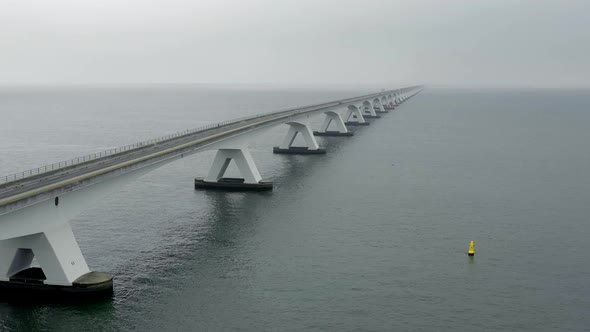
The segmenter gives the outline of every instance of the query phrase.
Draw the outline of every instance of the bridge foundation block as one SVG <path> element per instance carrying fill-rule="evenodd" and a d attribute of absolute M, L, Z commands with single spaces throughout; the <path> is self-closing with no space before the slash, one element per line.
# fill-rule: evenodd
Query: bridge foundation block
<path fill-rule="evenodd" d="M 370 125 L 370 123 L 365 121 L 365 122 L 352 121 L 348 121 L 344 123 L 348 126 L 366 126 Z"/>
<path fill-rule="evenodd" d="M 364 114 L 363 113 L 363 117 L 367 119 L 374 119 L 381 118 L 381 116 L 380 115 Z"/>
<path fill-rule="evenodd" d="M 314 149 L 310 149 L 307 147 L 295 147 L 293 146 L 288 148 L 274 147 L 273 149 L 273 153 L 278 154 L 326 154 L 326 149 L 322 148 Z"/>
<path fill-rule="evenodd" d="M 40 303 L 55 302 L 89 302 L 111 298 L 113 293 L 113 277 L 110 273 L 97 272 L 93 271 L 85 274 L 75 280 L 71 286 L 44 284 L 45 275 L 42 269 L 38 267 L 34 267 L 22 271 L 11 277 L 9 281 L 0 281 L 0 300 L 12 302 Z"/>
<path fill-rule="evenodd" d="M 194 181 L 195 189 L 204 189 L 226 191 L 268 191 L 273 189 L 273 184 L 272 180 L 268 179 L 262 179 L 257 183 L 246 183 L 243 178 L 221 178 L 217 181 L 206 181 L 205 178 L 201 178 L 197 177 Z"/>
<path fill-rule="evenodd" d="M 350 131 L 345 132 L 335 131 L 315 131 L 312 133 L 316 136 L 322 136 L 343 137 L 347 137 L 354 136 L 354 132 Z"/>

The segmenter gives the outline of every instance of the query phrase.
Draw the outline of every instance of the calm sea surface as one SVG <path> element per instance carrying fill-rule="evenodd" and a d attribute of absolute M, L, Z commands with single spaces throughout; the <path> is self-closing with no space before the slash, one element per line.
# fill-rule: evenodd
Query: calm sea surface
<path fill-rule="evenodd" d="M 206 174 L 214 152 L 202 152 L 161 167 L 104 199 L 71 222 L 86 261 L 93 270 L 109 272 L 115 275 L 115 297 L 109 302 L 80 306 L 54 305 L 19 305 L 0 303 L 0 331 L 175 331 L 260 330 L 291 331 L 590 331 L 590 91 L 453 90 L 429 88 L 369 126 L 356 129 L 355 137 L 317 139 L 329 152 L 324 156 L 296 156 L 272 155 L 272 146 L 280 142 L 287 129 L 281 125 L 252 143 L 250 147 L 262 176 L 274 178 L 275 190 L 269 194 L 194 191 L 192 178 Z M 278 109 L 364 94 L 373 91 L 232 89 L 189 87 L 0 89 L 0 176 L 213 122 Z M 470 240 L 476 240 L 476 255 L 472 260 L 465 254 Z M 316 129 L 322 119 L 313 122 Z"/>

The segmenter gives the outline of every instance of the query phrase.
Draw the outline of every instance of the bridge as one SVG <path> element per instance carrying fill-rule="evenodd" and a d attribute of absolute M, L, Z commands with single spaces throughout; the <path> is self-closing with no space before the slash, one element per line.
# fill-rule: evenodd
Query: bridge
<path fill-rule="evenodd" d="M 420 85 L 318 104 L 272 112 L 213 124 L 142 142 L 88 155 L 6 176 L 0 177 L 0 295 L 9 298 L 21 298 L 30 294 L 40 298 L 63 299 L 88 299 L 112 295 L 113 278 L 110 274 L 90 270 L 80 250 L 70 225 L 70 220 L 103 197 L 152 170 L 191 154 L 208 150 L 217 151 L 208 174 L 194 181 L 195 190 L 272 190 L 272 180 L 262 178 L 247 147 L 248 143 L 271 128 L 286 124 L 289 128 L 284 140 L 273 149 L 273 153 L 302 154 L 321 154 L 327 151 L 318 145 L 315 136 L 353 136 L 347 127 L 371 124 L 365 119 L 377 119 L 421 91 Z M 240 172 L 242 178 L 225 178 L 225 173 L 232 159 Z M 309 124 L 312 117 L 324 115 L 325 119 L 319 130 L 313 131 Z M 306 146 L 293 146 L 297 134 L 303 137 Z"/>

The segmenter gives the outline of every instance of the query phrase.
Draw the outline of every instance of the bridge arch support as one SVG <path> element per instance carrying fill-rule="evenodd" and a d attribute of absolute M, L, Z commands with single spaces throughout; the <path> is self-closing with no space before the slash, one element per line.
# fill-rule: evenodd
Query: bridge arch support
<path fill-rule="evenodd" d="M 394 96 L 393 94 L 389 94 L 388 93 L 387 98 L 388 103 L 390 106 L 394 104 L 395 100 L 394 101 Z"/>
<path fill-rule="evenodd" d="M 325 149 L 319 147 L 319 146 L 309 125 L 306 123 L 292 121 L 290 122 L 284 123 L 290 127 L 281 145 L 273 148 L 273 153 L 286 154 L 322 154 L 327 153 Z M 293 144 L 298 135 L 302 136 L 306 146 L 293 146 Z"/>
<path fill-rule="evenodd" d="M 389 112 L 385 110 L 381 101 L 379 98 L 375 98 L 373 101 L 372 105 L 374 112 L 379 113 L 387 113 Z"/>
<path fill-rule="evenodd" d="M 362 113 L 358 107 L 352 104 L 348 105 L 344 115 L 345 125 L 369 125 L 369 122 L 366 121 Z"/>
<path fill-rule="evenodd" d="M 374 107 L 370 100 L 365 100 L 364 102 L 363 100 L 361 107 L 363 115 L 366 118 L 380 118 L 380 116 L 375 112 Z"/>
<path fill-rule="evenodd" d="M 334 111 L 328 111 L 324 112 L 325 116 L 324 122 L 322 124 L 319 131 L 314 131 L 314 136 L 352 136 L 355 134 L 348 130 L 340 114 Z M 331 123 L 336 127 L 336 130 L 329 130 Z"/>
<path fill-rule="evenodd" d="M 47 285 L 72 286 L 82 276 L 91 272 L 80 250 L 69 223 L 65 223 L 58 227 L 50 229 L 40 233 L 0 241 L 0 280 L 4 281 L 17 280 L 27 281 L 31 276 L 40 277 L 35 279 L 44 279 L 43 284 Z M 40 267 L 32 267 L 33 258 L 35 258 Z"/>
<path fill-rule="evenodd" d="M 253 158 L 249 151 L 245 146 L 240 148 L 223 148 L 218 150 L 208 173 L 205 178 L 195 178 L 195 189 L 211 189 L 241 191 L 254 191 L 271 190 L 273 185 L 271 180 L 262 178 L 257 168 Z M 226 178 L 224 176 L 232 160 L 234 161 L 243 178 Z"/>

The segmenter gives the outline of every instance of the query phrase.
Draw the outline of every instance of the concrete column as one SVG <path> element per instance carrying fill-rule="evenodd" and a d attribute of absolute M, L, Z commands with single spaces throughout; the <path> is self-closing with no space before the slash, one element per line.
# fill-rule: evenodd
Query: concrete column
<path fill-rule="evenodd" d="M 206 189 L 230 191 L 259 191 L 272 190 L 273 184 L 270 179 L 263 179 L 260 174 L 249 151 L 245 148 L 224 148 L 218 150 L 207 177 L 203 178 L 194 178 L 195 189 Z M 234 160 L 243 178 L 225 178 L 224 175 L 232 159 Z"/>
<path fill-rule="evenodd" d="M 0 241 L 0 250 L 2 253 L 0 256 L 0 279 L 6 281 L 17 273 L 30 268 L 34 256 L 46 277 L 45 284 L 54 285 L 71 286 L 74 281 L 83 275 L 90 272 L 85 260 L 80 250 L 69 223 L 65 223 L 58 227 L 39 233 L 6 240 Z"/>
<path fill-rule="evenodd" d="M 231 161 L 234 160 L 243 178 L 245 183 L 255 184 L 259 183 L 262 178 L 248 149 L 219 149 L 216 155 L 205 181 L 210 182 L 217 182 L 222 179 Z"/>
<path fill-rule="evenodd" d="M 309 126 L 305 124 L 294 122 L 290 122 L 286 124 L 289 125 L 289 130 L 283 141 L 279 148 L 286 149 L 291 148 L 294 141 L 298 134 L 301 134 L 305 141 L 307 148 L 311 150 L 315 150 L 319 149 L 319 145 L 315 139 Z"/>
<path fill-rule="evenodd" d="M 328 111 L 324 113 L 326 115 L 325 119 L 320 128 L 320 131 L 315 131 L 312 133 L 316 136 L 353 136 L 354 133 L 347 129 L 341 116 L 336 112 L 332 111 Z M 332 123 L 337 129 L 330 132 L 329 128 Z"/>
<path fill-rule="evenodd" d="M 371 102 L 367 100 L 363 101 L 363 102 L 361 107 L 363 111 L 363 116 L 366 118 L 380 118 L 380 117 L 375 111 Z"/>
<path fill-rule="evenodd" d="M 357 106 L 350 104 L 352 105 L 348 105 L 344 115 L 345 125 L 369 125 L 369 122 L 365 121 L 365 119 L 362 114 L 362 113 Z"/>
<path fill-rule="evenodd" d="M 380 99 L 379 98 L 375 98 L 373 101 L 372 105 L 374 112 L 379 113 L 387 113 L 389 112 L 385 110 Z"/>
<path fill-rule="evenodd" d="M 26 265 L 25 269 L 29 267 L 32 260 L 32 257 L 28 263 L 28 264 L 20 257 L 17 258 L 17 252 L 18 248 L 14 248 L 3 245 L 4 241 L 0 241 L 0 281 L 8 281 L 9 277 L 19 272 L 24 269 L 20 266 Z"/>
<path fill-rule="evenodd" d="M 320 148 L 313 134 L 309 125 L 297 122 L 288 122 L 289 128 L 288 132 L 280 146 L 272 148 L 274 153 L 285 154 L 323 154 L 327 150 Z M 298 147 L 293 146 L 293 143 L 298 134 L 301 134 L 305 141 L 306 146 Z"/>
<path fill-rule="evenodd" d="M 396 104 L 395 98 L 395 94 L 390 94 L 386 97 L 388 97 L 388 104 L 386 108 L 388 110 L 393 110 L 395 108 Z"/>

